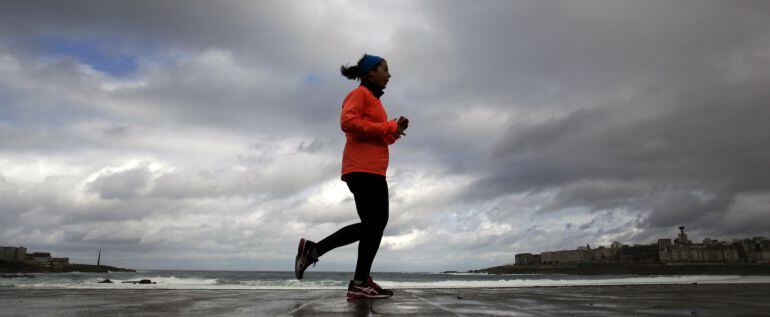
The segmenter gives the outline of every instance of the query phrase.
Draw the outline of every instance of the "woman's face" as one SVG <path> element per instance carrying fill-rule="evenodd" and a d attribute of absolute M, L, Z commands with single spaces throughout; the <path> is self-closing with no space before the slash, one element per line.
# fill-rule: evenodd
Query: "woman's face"
<path fill-rule="evenodd" d="M 384 59 L 379 65 L 379 66 L 374 69 L 369 71 L 369 77 L 368 79 L 371 83 L 384 90 L 391 76 L 389 73 L 387 62 Z"/>

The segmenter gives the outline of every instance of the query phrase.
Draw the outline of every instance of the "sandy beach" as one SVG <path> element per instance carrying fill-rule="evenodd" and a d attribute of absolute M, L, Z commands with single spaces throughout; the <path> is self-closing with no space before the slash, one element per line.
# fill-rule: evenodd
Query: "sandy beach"
<path fill-rule="evenodd" d="M 0 316 L 38 316 L 67 315 L 90 316 L 120 315 L 163 316 L 363 316 L 559 316 L 567 315 L 576 316 L 768 316 L 770 311 L 770 284 L 670 284 L 661 285 L 570 286 L 566 287 L 427 289 L 397 289 L 394 297 L 386 300 L 346 302 L 343 290 L 173 290 L 153 289 L 131 290 L 63 289 L 0 289 Z"/>

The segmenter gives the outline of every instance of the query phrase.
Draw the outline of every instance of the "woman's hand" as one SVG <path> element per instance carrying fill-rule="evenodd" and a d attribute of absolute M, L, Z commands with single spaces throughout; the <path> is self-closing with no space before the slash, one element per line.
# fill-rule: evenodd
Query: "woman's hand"
<path fill-rule="evenodd" d="M 400 116 L 397 120 L 397 129 L 394 133 L 394 138 L 399 138 L 406 135 L 404 132 L 408 127 L 409 120 L 406 118 L 402 116 Z"/>

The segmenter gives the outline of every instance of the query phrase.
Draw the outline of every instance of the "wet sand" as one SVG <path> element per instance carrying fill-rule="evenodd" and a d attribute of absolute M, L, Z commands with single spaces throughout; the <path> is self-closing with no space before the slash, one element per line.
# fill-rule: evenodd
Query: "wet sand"
<path fill-rule="evenodd" d="M 50 316 L 65 315 L 88 316 L 120 315 L 157 316 L 442 316 L 677 316 L 770 316 L 770 284 L 679 284 L 673 285 L 575 286 L 561 287 L 434 289 L 398 289 L 392 299 L 346 302 L 344 290 L 216 290 L 107 289 L 0 289 L 0 316 Z"/>

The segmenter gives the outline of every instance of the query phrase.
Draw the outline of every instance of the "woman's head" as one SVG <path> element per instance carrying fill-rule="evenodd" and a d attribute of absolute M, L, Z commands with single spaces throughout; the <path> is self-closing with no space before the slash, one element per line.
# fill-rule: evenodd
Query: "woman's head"
<path fill-rule="evenodd" d="M 369 83 L 381 89 L 385 89 L 390 77 L 387 63 L 383 58 L 374 55 L 364 54 L 364 55 L 355 66 L 341 66 L 341 74 L 350 80 L 359 79 L 364 83 Z"/>

